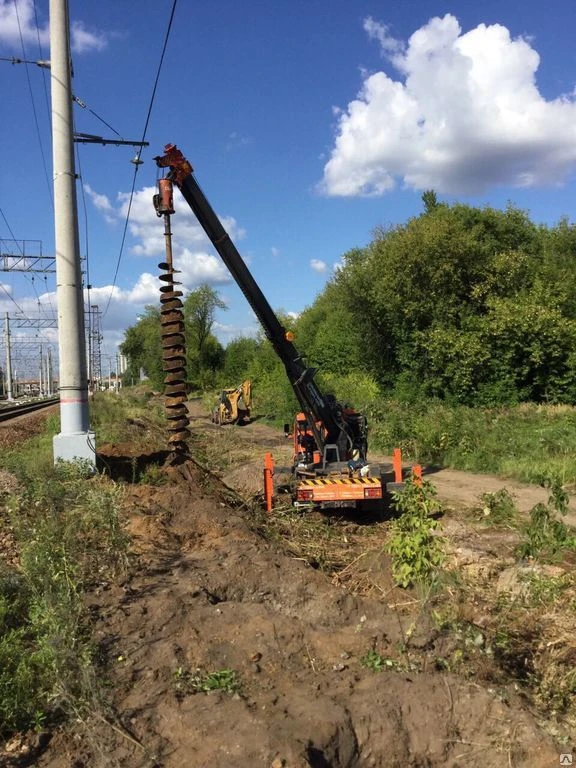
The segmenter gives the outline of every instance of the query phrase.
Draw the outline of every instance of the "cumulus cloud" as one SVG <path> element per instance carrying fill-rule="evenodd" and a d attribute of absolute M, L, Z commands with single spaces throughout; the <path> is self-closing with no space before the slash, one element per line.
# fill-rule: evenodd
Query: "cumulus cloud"
<path fill-rule="evenodd" d="M 310 259 L 310 266 L 312 270 L 320 274 L 328 272 L 328 265 L 324 261 L 317 259 Z"/>
<path fill-rule="evenodd" d="M 71 44 L 72 50 L 76 53 L 80 54 L 91 51 L 102 51 L 107 47 L 108 41 L 105 35 L 101 32 L 88 30 L 82 21 L 73 21 L 70 26 Z"/>
<path fill-rule="evenodd" d="M 39 39 L 43 45 L 49 45 L 49 25 L 47 21 L 37 26 L 33 0 L 0 0 L 0 42 L 21 50 L 22 42 L 36 45 Z"/>
<path fill-rule="evenodd" d="M 203 283 L 222 285 L 232 281 L 231 276 L 219 257 L 210 251 L 212 247 L 202 228 L 187 205 L 177 204 L 177 211 L 171 221 L 174 265 L 181 272 L 178 276 L 185 289 L 192 290 Z M 157 217 L 152 204 L 153 195 L 157 192 L 154 187 L 146 187 L 134 193 L 130 210 L 129 230 L 137 242 L 132 251 L 135 255 L 154 258 L 158 261 L 164 261 L 166 253 L 163 222 Z M 126 219 L 131 196 L 127 193 L 119 193 L 115 202 L 87 186 L 87 192 L 95 206 L 104 216 L 107 221 L 121 225 Z M 221 217 L 222 223 L 232 239 L 238 241 L 244 237 L 245 232 L 232 217 Z"/>
<path fill-rule="evenodd" d="M 108 346 L 120 343 L 123 339 L 123 333 L 120 329 L 133 325 L 146 305 L 158 305 L 160 281 L 157 264 L 166 260 L 166 253 L 163 221 L 155 213 L 152 200 L 157 191 L 156 187 L 146 187 L 135 192 L 130 204 L 130 194 L 121 192 L 113 199 L 85 184 L 86 193 L 96 209 L 108 224 L 120 230 L 124 227 L 130 205 L 129 229 L 135 243 L 130 251 L 145 267 L 132 286 L 127 288 L 108 285 L 91 288 L 90 303 L 99 306 L 102 311 L 102 329 Z M 174 266 L 178 271 L 175 277 L 185 295 L 205 283 L 215 286 L 223 286 L 233 283 L 232 277 L 218 255 L 213 252 L 213 247 L 187 205 L 176 199 L 176 213 L 171 220 L 173 254 Z M 234 241 L 241 240 L 246 234 L 233 217 L 220 217 L 223 225 Z M 244 329 L 215 325 L 215 330 L 219 336 L 231 338 L 243 333 Z"/>
<path fill-rule="evenodd" d="M 512 38 L 506 26 L 481 24 L 464 34 L 455 16 L 435 17 L 411 36 L 407 44 L 393 38 L 387 26 L 369 18 L 363 24 L 368 36 L 379 43 L 382 54 L 398 74 L 395 80 L 383 71 L 364 73 L 361 91 L 345 110 L 336 111 L 337 127 L 334 145 L 319 190 L 330 196 L 377 196 L 393 189 L 400 180 L 407 187 L 420 190 L 432 188 L 443 194 L 478 194 L 493 185 L 524 187 L 561 183 L 576 166 L 576 106 L 574 93 L 547 101 L 538 90 L 535 77 L 541 59 L 527 38 Z"/>
<path fill-rule="evenodd" d="M 114 223 L 116 220 L 115 211 L 110 201 L 106 195 L 100 194 L 94 191 L 89 184 L 84 184 L 84 190 L 92 202 L 96 209 L 98 209 L 104 216 L 108 223 Z"/>
<path fill-rule="evenodd" d="M 34 4 L 34 0 L 0 0 L 0 42 L 21 50 L 23 44 L 30 44 L 36 46 L 39 42 L 43 45 L 49 46 L 49 22 L 38 18 Z M 72 50 L 79 54 L 95 50 L 101 52 L 107 45 L 107 37 L 101 32 L 87 29 L 82 21 L 75 20 L 71 22 L 70 36 Z"/>

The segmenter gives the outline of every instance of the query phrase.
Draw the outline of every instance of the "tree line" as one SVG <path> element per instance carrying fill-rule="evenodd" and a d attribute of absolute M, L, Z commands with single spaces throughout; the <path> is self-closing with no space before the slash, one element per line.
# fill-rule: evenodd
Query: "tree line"
<path fill-rule="evenodd" d="M 488 407 L 528 402 L 571 403 L 576 402 L 576 227 L 563 217 L 555 226 L 535 224 L 527 213 L 510 204 L 504 210 L 439 202 L 433 190 L 423 193 L 423 212 L 405 223 L 375 230 L 369 245 L 344 253 L 342 264 L 313 303 L 295 320 L 280 318 L 296 334 L 296 346 L 319 371 L 320 381 L 343 399 L 366 401 L 384 395 L 410 402 L 433 397 L 451 404 Z M 271 411 L 294 405 L 282 367 L 263 334 L 255 338 L 237 338 L 223 348 L 212 333 L 215 311 L 224 306 L 217 293 L 206 284 L 187 296 L 184 307 L 188 344 L 188 378 L 191 388 L 235 385 L 248 376 L 254 382 L 260 405 Z M 159 309 L 149 306 L 136 325 L 128 329 L 122 349 L 134 371 L 143 368 L 155 386 L 162 387 Z"/>

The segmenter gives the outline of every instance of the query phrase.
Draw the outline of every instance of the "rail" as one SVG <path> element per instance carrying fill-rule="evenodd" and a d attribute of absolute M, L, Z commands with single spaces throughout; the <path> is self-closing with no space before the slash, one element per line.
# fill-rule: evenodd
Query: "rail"
<path fill-rule="evenodd" d="M 32 402 L 16 404 L 17 405 L 0 405 L 0 422 L 11 420 L 19 416 L 25 415 L 58 404 L 60 399 L 58 396 L 49 398 Z"/>

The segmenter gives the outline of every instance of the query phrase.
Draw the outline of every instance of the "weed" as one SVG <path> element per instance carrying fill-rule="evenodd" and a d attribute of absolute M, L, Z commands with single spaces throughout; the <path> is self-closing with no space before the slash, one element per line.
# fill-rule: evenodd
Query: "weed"
<path fill-rule="evenodd" d="M 441 540 L 433 533 L 439 525 L 433 516 L 440 511 L 440 504 L 435 500 L 436 491 L 430 483 L 424 482 L 421 486 L 408 480 L 403 491 L 395 495 L 395 504 L 401 516 L 390 524 L 390 534 L 385 548 L 392 558 L 392 573 L 397 584 L 405 588 L 416 583 L 429 583 L 444 560 Z"/>
<path fill-rule="evenodd" d="M 168 476 L 162 467 L 153 464 L 141 473 L 138 481 L 143 484 L 158 486 L 166 484 L 168 481 Z"/>
<path fill-rule="evenodd" d="M 560 520 L 554 518 L 554 513 L 566 515 L 568 506 L 568 494 L 557 479 L 547 479 L 545 484 L 549 489 L 549 499 L 547 504 L 540 503 L 534 506 L 530 512 L 530 521 L 524 532 L 524 538 L 517 550 L 521 558 L 549 559 L 566 550 L 576 550 L 576 537 L 571 529 Z"/>
<path fill-rule="evenodd" d="M 518 511 L 512 496 L 507 489 L 503 488 L 498 491 L 491 493 L 484 493 L 480 498 L 482 506 L 478 511 L 479 515 L 484 522 L 488 524 L 500 527 L 514 527 L 518 519 Z"/>
<path fill-rule="evenodd" d="M 393 668 L 397 665 L 393 659 L 384 657 L 374 650 L 371 649 L 359 659 L 362 666 L 375 672 L 379 672 L 387 668 Z"/>
<path fill-rule="evenodd" d="M 521 581 L 527 586 L 523 596 L 523 603 L 529 607 L 548 607 L 557 604 L 570 591 L 574 588 L 574 580 L 570 575 L 566 573 L 559 576 L 549 576 L 537 573 L 528 573 L 521 577 Z"/>
<path fill-rule="evenodd" d="M 180 667 L 173 673 L 173 684 L 176 691 L 179 696 L 194 693 L 208 693 L 214 691 L 220 691 L 227 694 L 232 694 L 237 692 L 240 688 L 240 683 L 236 670 L 225 669 L 209 672 L 204 672 L 200 669 L 197 669 L 193 672 Z"/>

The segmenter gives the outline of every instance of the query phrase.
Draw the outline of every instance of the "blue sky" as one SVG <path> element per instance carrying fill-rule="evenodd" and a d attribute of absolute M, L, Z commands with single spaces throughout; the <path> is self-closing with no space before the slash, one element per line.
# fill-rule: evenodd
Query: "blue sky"
<path fill-rule="evenodd" d="M 133 324 L 144 305 L 158 302 L 157 262 L 164 260 L 162 221 L 156 218 L 151 201 L 158 172 L 152 159 L 169 142 L 177 144 L 194 166 L 198 180 L 274 308 L 297 313 L 314 300 L 347 250 L 368 243 L 375 227 L 399 223 L 421 211 L 421 191 L 433 187 L 443 200 L 504 207 L 508 200 L 529 211 L 535 220 L 550 223 L 572 213 L 575 202 L 576 128 L 576 54 L 573 44 L 576 15 L 575 0 L 557 0 L 552 5 L 531 1 L 340 0 L 179 0 L 146 137 L 150 144 L 137 175 L 127 237 L 114 284 L 133 176 L 133 148 L 79 144 L 80 250 L 89 257 L 91 301 L 102 309 L 103 355 L 113 355 L 126 327 Z M 126 139 L 141 139 L 173 0 L 88 1 L 70 0 L 75 94 L 88 108 L 75 107 L 76 131 L 114 137 L 93 112 Z M 0 244 L 4 253 L 11 239 L 41 240 L 44 255 L 54 251 L 48 70 L 0 61 L 2 160 L 0 194 Z M 236 335 L 254 333 L 258 326 L 247 304 L 196 225 L 178 192 L 173 220 L 175 259 L 186 291 L 210 282 L 229 306 L 217 316 L 216 333 L 224 345 Z M 49 58 L 48 0 L 0 0 L 0 57 Z M 55 276 L 1 274 L 0 312 L 49 315 L 55 309 Z M 55 341 L 53 330 L 42 336 Z"/>

